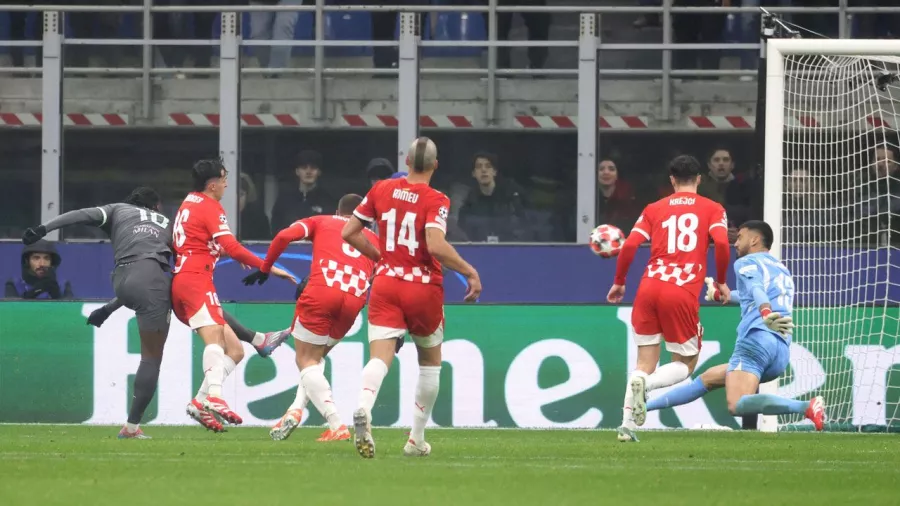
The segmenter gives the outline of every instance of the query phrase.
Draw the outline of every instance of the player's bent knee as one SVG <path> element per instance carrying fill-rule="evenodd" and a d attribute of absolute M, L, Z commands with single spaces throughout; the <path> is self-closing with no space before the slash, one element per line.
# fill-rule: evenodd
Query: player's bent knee
<path fill-rule="evenodd" d="M 196 328 L 192 327 L 192 328 L 201 338 L 205 344 L 218 344 L 224 347 L 225 341 L 224 330 L 224 326 L 215 323 L 208 325 L 204 325 Z"/>
<path fill-rule="evenodd" d="M 682 357 L 682 362 L 687 363 L 692 360 L 695 362 L 700 350 L 700 342 L 699 338 L 695 336 L 682 343 L 672 342 L 666 342 L 666 350 L 675 355 Z"/>
<path fill-rule="evenodd" d="M 167 330 L 149 330 L 145 329 L 139 329 L 141 344 L 141 354 L 143 359 L 161 360 L 164 350 L 167 334 Z"/>
<path fill-rule="evenodd" d="M 696 365 L 698 361 L 699 356 L 699 352 L 693 355 L 686 356 L 676 352 L 671 352 L 672 356 L 672 361 L 676 361 L 685 364 L 688 368 L 688 373 L 689 375 L 693 374 Z"/>
<path fill-rule="evenodd" d="M 443 341 L 444 332 L 443 325 L 439 325 L 435 331 L 428 335 L 423 336 L 411 335 L 413 341 L 418 348 L 428 349 L 439 346 Z"/>
<path fill-rule="evenodd" d="M 369 346 L 369 353 L 370 359 L 377 359 L 384 363 L 388 368 L 392 363 L 395 352 L 396 341 L 391 339 L 382 339 L 378 340 L 370 341 Z"/>
<path fill-rule="evenodd" d="M 313 344 L 300 340 L 296 340 L 296 363 L 301 370 L 307 367 L 318 364 L 319 362 L 324 356 L 326 347 L 323 345 Z"/>
<path fill-rule="evenodd" d="M 368 339 L 370 343 L 377 341 L 396 339 L 403 337 L 406 333 L 406 329 L 393 328 L 373 325 L 370 321 L 368 331 Z"/>
<path fill-rule="evenodd" d="M 212 326 L 224 326 L 225 323 L 222 317 L 215 318 L 209 310 L 206 304 L 203 304 L 197 312 L 188 319 L 188 326 L 192 329 L 198 331 L 202 328 Z"/>
<path fill-rule="evenodd" d="M 229 343 L 225 350 L 225 355 L 232 359 L 236 365 L 241 362 L 245 356 L 242 344 L 238 341 L 237 343 Z"/>
<path fill-rule="evenodd" d="M 709 369 L 700 376 L 701 380 L 706 388 L 710 390 L 723 387 L 725 384 L 725 376 L 727 368 L 727 365 L 723 364 Z"/>

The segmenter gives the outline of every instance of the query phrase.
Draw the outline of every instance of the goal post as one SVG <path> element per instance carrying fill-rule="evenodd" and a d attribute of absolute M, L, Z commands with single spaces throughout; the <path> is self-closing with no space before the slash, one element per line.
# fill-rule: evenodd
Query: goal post
<path fill-rule="evenodd" d="M 897 240 L 900 221 L 900 136 L 900 84 L 897 79 L 900 61 L 900 40 L 874 40 L 768 39 L 767 48 L 763 219 L 773 227 L 774 239 L 771 252 L 792 270 L 796 290 L 793 315 L 796 326 L 788 371 L 782 379 L 760 386 L 760 393 L 774 393 L 802 399 L 824 395 L 828 430 L 900 431 L 900 253 Z M 810 430 L 800 416 L 763 416 L 759 426 L 760 431 Z"/>

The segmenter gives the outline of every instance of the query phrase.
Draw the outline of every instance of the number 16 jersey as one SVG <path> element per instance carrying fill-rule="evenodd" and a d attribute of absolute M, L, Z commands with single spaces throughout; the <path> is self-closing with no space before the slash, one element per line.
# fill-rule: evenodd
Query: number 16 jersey
<path fill-rule="evenodd" d="M 382 258 L 376 267 L 375 276 L 386 276 L 417 283 L 442 285 L 442 272 L 440 263 L 428 252 L 425 236 L 426 229 L 433 228 L 446 232 L 450 201 L 446 195 L 423 183 L 411 184 L 404 178 L 382 180 L 374 185 L 354 212 L 355 217 L 366 222 L 376 222 L 378 230 L 379 242 Z"/>
<path fill-rule="evenodd" d="M 644 277 L 663 281 L 685 289 L 698 298 L 704 286 L 705 265 L 707 261 L 710 233 L 716 227 L 727 228 L 727 218 L 724 208 L 716 202 L 694 193 L 679 192 L 650 204 L 646 206 L 632 231 L 639 233 L 651 242 L 651 255 Z"/>

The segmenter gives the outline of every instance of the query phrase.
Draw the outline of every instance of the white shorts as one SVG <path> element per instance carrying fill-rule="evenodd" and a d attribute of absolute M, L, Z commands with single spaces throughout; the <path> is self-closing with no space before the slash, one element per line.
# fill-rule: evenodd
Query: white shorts
<path fill-rule="evenodd" d="M 678 354 L 682 356 L 693 356 L 699 354 L 699 346 L 700 340 L 697 335 L 683 343 L 665 342 L 667 352 Z M 662 334 L 643 335 L 639 334 L 633 334 L 635 343 L 639 347 L 644 346 L 659 345 L 662 339 Z"/>
<path fill-rule="evenodd" d="M 385 327 L 374 325 L 370 322 L 368 328 L 368 339 L 370 343 L 377 340 L 394 339 L 398 339 L 402 337 L 407 333 L 407 329 L 400 329 Z M 432 348 L 442 344 L 444 335 L 443 323 L 430 335 L 426 336 L 422 336 L 410 335 L 416 346 L 423 348 Z"/>
<path fill-rule="evenodd" d="M 291 334 L 295 339 L 309 344 L 321 346 L 334 346 L 328 343 L 333 340 L 336 345 L 337 341 L 332 339 L 326 335 L 324 336 L 318 335 L 308 330 L 300 323 L 299 319 L 295 319 L 294 327 Z"/>

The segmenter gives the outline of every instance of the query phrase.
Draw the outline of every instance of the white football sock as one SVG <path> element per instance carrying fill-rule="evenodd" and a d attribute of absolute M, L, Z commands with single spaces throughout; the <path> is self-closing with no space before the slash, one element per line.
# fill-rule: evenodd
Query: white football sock
<path fill-rule="evenodd" d="M 648 377 L 646 373 L 639 370 L 634 370 L 628 377 L 626 384 L 626 391 L 623 406 L 623 421 L 622 425 L 630 427 L 635 426 L 633 419 L 633 406 L 634 398 L 631 386 L 632 379 L 638 376 Z"/>
<path fill-rule="evenodd" d="M 297 388 L 297 391 L 294 402 L 289 406 L 288 411 L 305 409 L 309 400 L 307 393 L 302 381 L 300 381 Z M 323 357 L 320 361 L 317 367 L 321 370 L 324 376 L 325 366 L 325 360 Z"/>
<path fill-rule="evenodd" d="M 205 347 L 203 354 L 202 361 L 203 368 L 208 385 L 208 396 L 220 398 L 222 394 L 222 386 L 225 376 L 225 355 L 223 347 L 218 344 L 210 344 Z"/>
<path fill-rule="evenodd" d="M 412 428 L 410 434 L 411 439 L 420 445 L 425 441 L 424 436 L 425 427 L 430 417 L 439 392 L 441 366 L 420 366 L 418 379 L 415 396 L 415 407 Z"/>
<path fill-rule="evenodd" d="M 373 358 L 365 366 L 362 373 L 362 386 L 359 397 L 359 407 L 364 409 L 371 419 L 371 413 L 384 378 L 388 372 L 388 367 L 383 361 L 377 358 Z"/>
<path fill-rule="evenodd" d="M 138 429 L 139 425 L 126 422 L 125 426 L 127 431 L 132 434 L 136 432 Z"/>
<path fill-rule="evenodd" d="M 197 394 L 194 396 L 197 401 L 202 403 L 208 396 L 209 384 L 205 376 L 204 375 L 204 379 Z"/>
<path fill-rule="evenodd" d="M 310 399 L 328 423 L 331 430 L 336 430 L 343 425 L 333 400 L 330 386 L 321 369 L 316 365 L 302 370 L 300 376 L 301 383 L 304 387 Z"/>
<path fill-rule="evenodd" d="M 646 389 L 650 391 L 679 383 L 689 377 L 690 373 L 688 366 L 681 362 L 676 362 L 669 363 L 657 368 L 654 372 L 647 377 Z"/>
<path fill-rule="evenodd" d="M 258 348 L 258 347 L 262 346 L 265 342 L 266 338 L 265 334 L 258 332 L 256 332 L 252 340 L 251 341 L 251 345 Z"/>
<path fill-rule="evenodd" d="M 223 363 L 224 367 L 224 376 L 223 380 L 229 376 L 236 368 L 236 364 L 232 358 L 225 354 Z"/>

